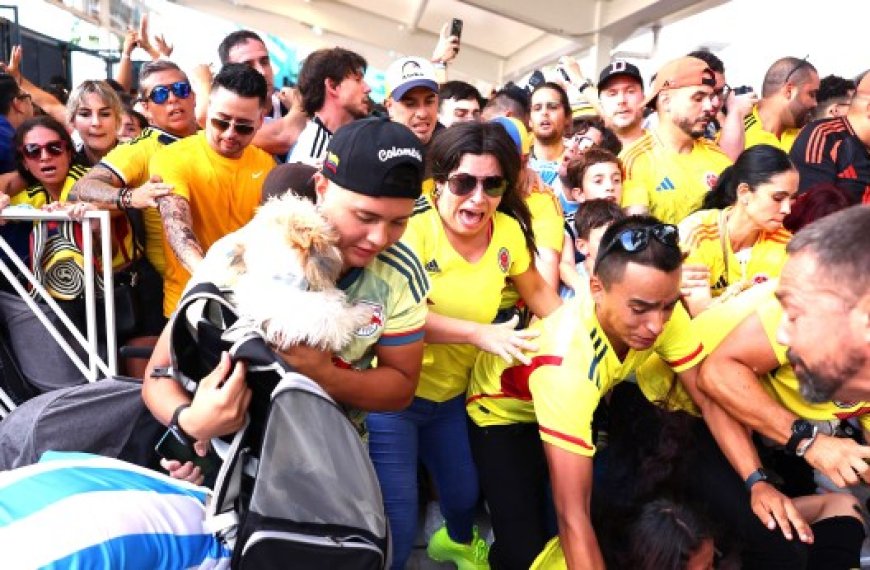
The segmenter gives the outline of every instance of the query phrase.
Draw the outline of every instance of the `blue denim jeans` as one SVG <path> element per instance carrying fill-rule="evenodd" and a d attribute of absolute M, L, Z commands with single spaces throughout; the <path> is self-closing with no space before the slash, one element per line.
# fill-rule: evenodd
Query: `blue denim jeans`
<path fill-rule="evenodd" d="M 417 397 L 408 408 L 400 412 L 372 413 L 367 416 L 370 455 L 381 485 L 393 541 L 393 569 L 403 569 L 410 555 L 417 532 L 418 512 L 417 464 L 420 459 L 434 479 L 438 492 L 441 511 L 445 519 L 449 536 L 456 542 L 470 542 L 479 492 L 477 472 L 471 454 L 467 429 L 464 394 L 447 401 L 439 403 Z"/>

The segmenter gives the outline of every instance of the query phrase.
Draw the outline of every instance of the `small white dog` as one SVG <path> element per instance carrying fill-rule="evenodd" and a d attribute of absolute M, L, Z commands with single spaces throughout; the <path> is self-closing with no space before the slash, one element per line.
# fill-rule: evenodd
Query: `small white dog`
<path fill-rule="evenodd" d="M 373 315 L 371 308 L 365 304 L 349 305 L 343 291 L 335 287 L 342 265 L 341 254 L 337 246 L 338 237 L 335 231 L 309 200 L 288 194 L 279 198 L 273 198 L 259 208 L 254 218 L 239 234 L 230 268 L 237 276 L 232 289 L 240 319 L 259 328 L 267 343 L 281 350 L 297 344 L 305 344 L 336 352 L 351 342 L 354 331 L 370 323 Z"/>

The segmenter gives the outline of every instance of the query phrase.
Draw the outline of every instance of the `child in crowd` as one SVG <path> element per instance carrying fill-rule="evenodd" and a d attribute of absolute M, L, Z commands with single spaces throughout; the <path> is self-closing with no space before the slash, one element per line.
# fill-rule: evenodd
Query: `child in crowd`
<path fill-rule="evenodd" d="M 622 193 L 623 168 L 620 160 L 612 152 L 596 146 L 587 149 L 585 153 L 572 159 L 566 167 L 566 184 L 568 188 L 567 194 L 573 200 L 582 204 L 591 200 L 607 200 L 619 206 Z M 575 218 L 584 207 L 580 207 L 578 211 L 565 216 L 565 234 L 560 267 L 560 276 L 562 283 L 572 289 L 576 284 L 574 270 L 575 266 L 583 262 L 585 254 L 576 249 L 578 235 L 575 230 Z M 593 254 L 591 262 L 595 262 Z"/>
<path fill-rule="evenodd" d="M 697 512 L 687 506 L 668 499 L 657 499 L 643 506 L 626 531 L 626 545 L 607 556 L 609 568 L 640 570 L 709 570 L 714 568 L 715 549 L 712 528 Z M 532 565 L 531 570 L 563 570 L 567 567 L 558 536 L 550 541 Z"/>
<path fill-rule="evenodd" d="M 606 230 L 612 223 L 627 216 L 615 201 L 601 199 L 591 199 L 572 217 L 571 232 L 573 239 L 566 237 L 560 268 L 560 278 L 563 284 L 559 294 L 564 298 L 571 298 L 579 291 L 585 291 L 588 286 L 589 277 L 592 273 L 601 238 Z M 575 261 L 575 252 L 581 256 L 579 261 Z"/>

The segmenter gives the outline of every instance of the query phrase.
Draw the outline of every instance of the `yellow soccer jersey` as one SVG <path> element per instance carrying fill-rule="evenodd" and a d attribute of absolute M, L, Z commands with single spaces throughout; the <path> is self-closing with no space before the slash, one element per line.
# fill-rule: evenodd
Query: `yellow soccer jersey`
<path fill-rule="evenodd" d="M 132 232 L 125 216 L 112 216 L 111 221 L 113 260 L 113 269 L 120 269 L 132 260 L 133 250 Z M 33 207 L 39 209 L 53 200 L 41 184 L 34 184 L 10 199 L 10 206 L 28 204 Z M 90 168 L 77 164 L 73 164 L 68 173 L 59 197 L 60 202 L 66 202 L 73 186 Z M 99 243 L 95 241 L 95 248 L 99 247 Z"/>
<path fill-rule="evenodd" d="M 113 172 L 122 182 L 125 187 L 136 188 L 149 181 L 149 161 L 157 150 L 178 140 L 174 135 L 153 126 L 143 130 L 139 136 L 129 142 L 120 144 L 110 151 L 99 163 Z M 166 264 L 163 243 L 163 227 L 158 209 L 149 207 L 142 211 L 146 234 L 146 257 L 163 276 Z"/>
<path fill-rule="evenodd" d="M 655 133 L 648 132 L 620 153 L 625 169 L 625 177 L 622 200 L 622 207 L 644 206 L 649 209 L 650 214 L 667 223 L 677 224 L 690 214 L 700 208 L 705 194 L 716 184 L 719 174 L 732 163 L 716 144 L 703 138 L 696 141 L 691 153 L 681 154 L 665 148 Z"/>
<path fill-rule="evenodd" d="M 417 256 L 423 264 L 431 285 L 428 301 L 429 310 L 442 315 L 480 323 L 490 323 L 495 318 L 506 279 L 511 276 L 521 274 L 529 268 L 531 260 L 520 225 L 512 218 L 498 211 L 493 217 L 489 247 L 478 261 L 471 263 L 456 252 L 449 242 L 441 218 L 429 198 L 424 195 L 419 200 L 402 240 Z M 416 395 L 438 403 L 466 392 L 469 373 L 479 350 L 469 344 L 431 344 L 427 347 Z"/>
<path fill-rule="evenodd" d="M 480 353 L 472 372 L 466 408 L 469 415 L 476 424 L 482 426 L 537 422 L 542 440 L 570 452 L 592 457 L 595 449 L 591 439 L 592 417 L 601 397 L 616 384 L 624 379 L 654 353 L 658 354 L 678 373 L 699 364 L 704 350 L 690 326 L 690 318 L 679 303 L 660 336 L 651 348 L 643 351 L 630 350 L 622 361 L 617 357 L 597 319 L 594 302 L 589 297 L 575 298 L 564 303 L 555 313 L 531 325 L 542 334 L 535 341 L 540 350 L 529 354 L 532 364 L 508 366 L 500 357 L 486 353 Z"/>
<path fill-rule="evenodd" d="M 200 132 L 159 150 L 153 156 L 149 165 L 149 175 L 160 175 L 165 183 L 174 185 L 173 193 L 189 201 L 192 218 L 192 230 L 204 252 L 218 239 L 240 228 L 252 218 L 261 198 L 261 190 L 264 179 L 275 165 L 274 157 L 255 147 L 249 145 L 239 159 L 232 159 L 221 156 L 210 147 L 204 135 Z M 171 315 L 190 276 L 177 259 L 164 238 L 166 269 L 164 277 L 164 316 Z"/>
<path fill-rule="evenodd" d="M 777 299 L 771 294 L 766 301 L 758 307 L 757 312 L 762 323 L 766 334 L 781 366 L 763 378 L 763 385 L 775 400 L 799 417 L 810 420 L 844 420 L 852 418 L 858 418 L 864 430 L 870 430 L 870 402 L 833 402 L 812 403 L 805 400 L 800 394 L 798 380 L 786 356 L 786 347 L 776 341 L 776 331 L 783 317 L 783 310 Z"/>
<path fill-rule="evenodd" d="M 723 211 L 717 210 L 707 210 L 696 212 L 684 220 L 679 227 L 683 250 L 689 255 L 684 263 L 706 265 L 710 270 L 709 281 L 713 296 L 721 295 L 730 285 L 741 283 L 745 285 L 761 283 L 778 277 L 786 260 L 786 246 L 791 238 L 791 233 L 783 227 L 774 232 L 762 232 L 757 241 L 752 247 L 747 262 L 742 265 L 733 251 L 729 238 L 722 241 L 720 231 L 732 208 Z"/>
<path fill-rule="evenodd" d="M 706 357 L 724 340 L 726 336 L 773 294 L 777 282 L 774 280 L 751 288 L 721 303 L 715 304 L 692 319 L 690 326 L 704 347 L 702 356 Z M 653 355 L 636 370 L 637 384 L 649 401 L 671 410 L 681 410 L 700 416 L 700 412 L 688 393 L 678 381 L 669 367 L 658 356 Z"/>
<path fill-rule="evenodd" d="M 781 138 L 777 138 L 774 134 L 764 129 L 760 118 L 758 114 L 758 109 L 756 105 L 750 114 L 744 118 L 745 140 L 745 149 L 761 144 L 765 144 L 777 147 L 788 153 L 801 129 L 787 129 L 783 131 Z"/>
<path fill-rule="evenodd" d="M 551 188 L 543 184 L 539 177 L 535 175 L 536 182 L 530 193 L 525 199 L 531 214 L 531 224 L 537 248 L 550 248 L 560 254 L 564 243 L 564 220 L 558 199 Z M 503 292 L 500 308 L 506 308 L 513 307 L 520 299 L 519 291 L 509 282 Z"/>

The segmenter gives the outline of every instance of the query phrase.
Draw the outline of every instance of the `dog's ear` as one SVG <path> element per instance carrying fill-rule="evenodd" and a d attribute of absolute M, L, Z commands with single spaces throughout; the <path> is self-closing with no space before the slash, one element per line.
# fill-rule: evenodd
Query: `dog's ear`
<path fill-rule="evenodd" d="M 245 245 L 241 243 L 237 243 L 230 254 L 230 268 L 238 274 L 242 274 L 246 272 L 247 268 L 244 257 L 245 251 Z"/>
<path fill-rule="evenodd" d="M 336 235 L 327 224 L 319 224 L 308 232 L 307 247 L 304 251 L 300 251 L 303 272 L 311 290 L 321 290 L 333 287 L 340 273 L 342 262 L 340 253 L 336 245 Z"/>

